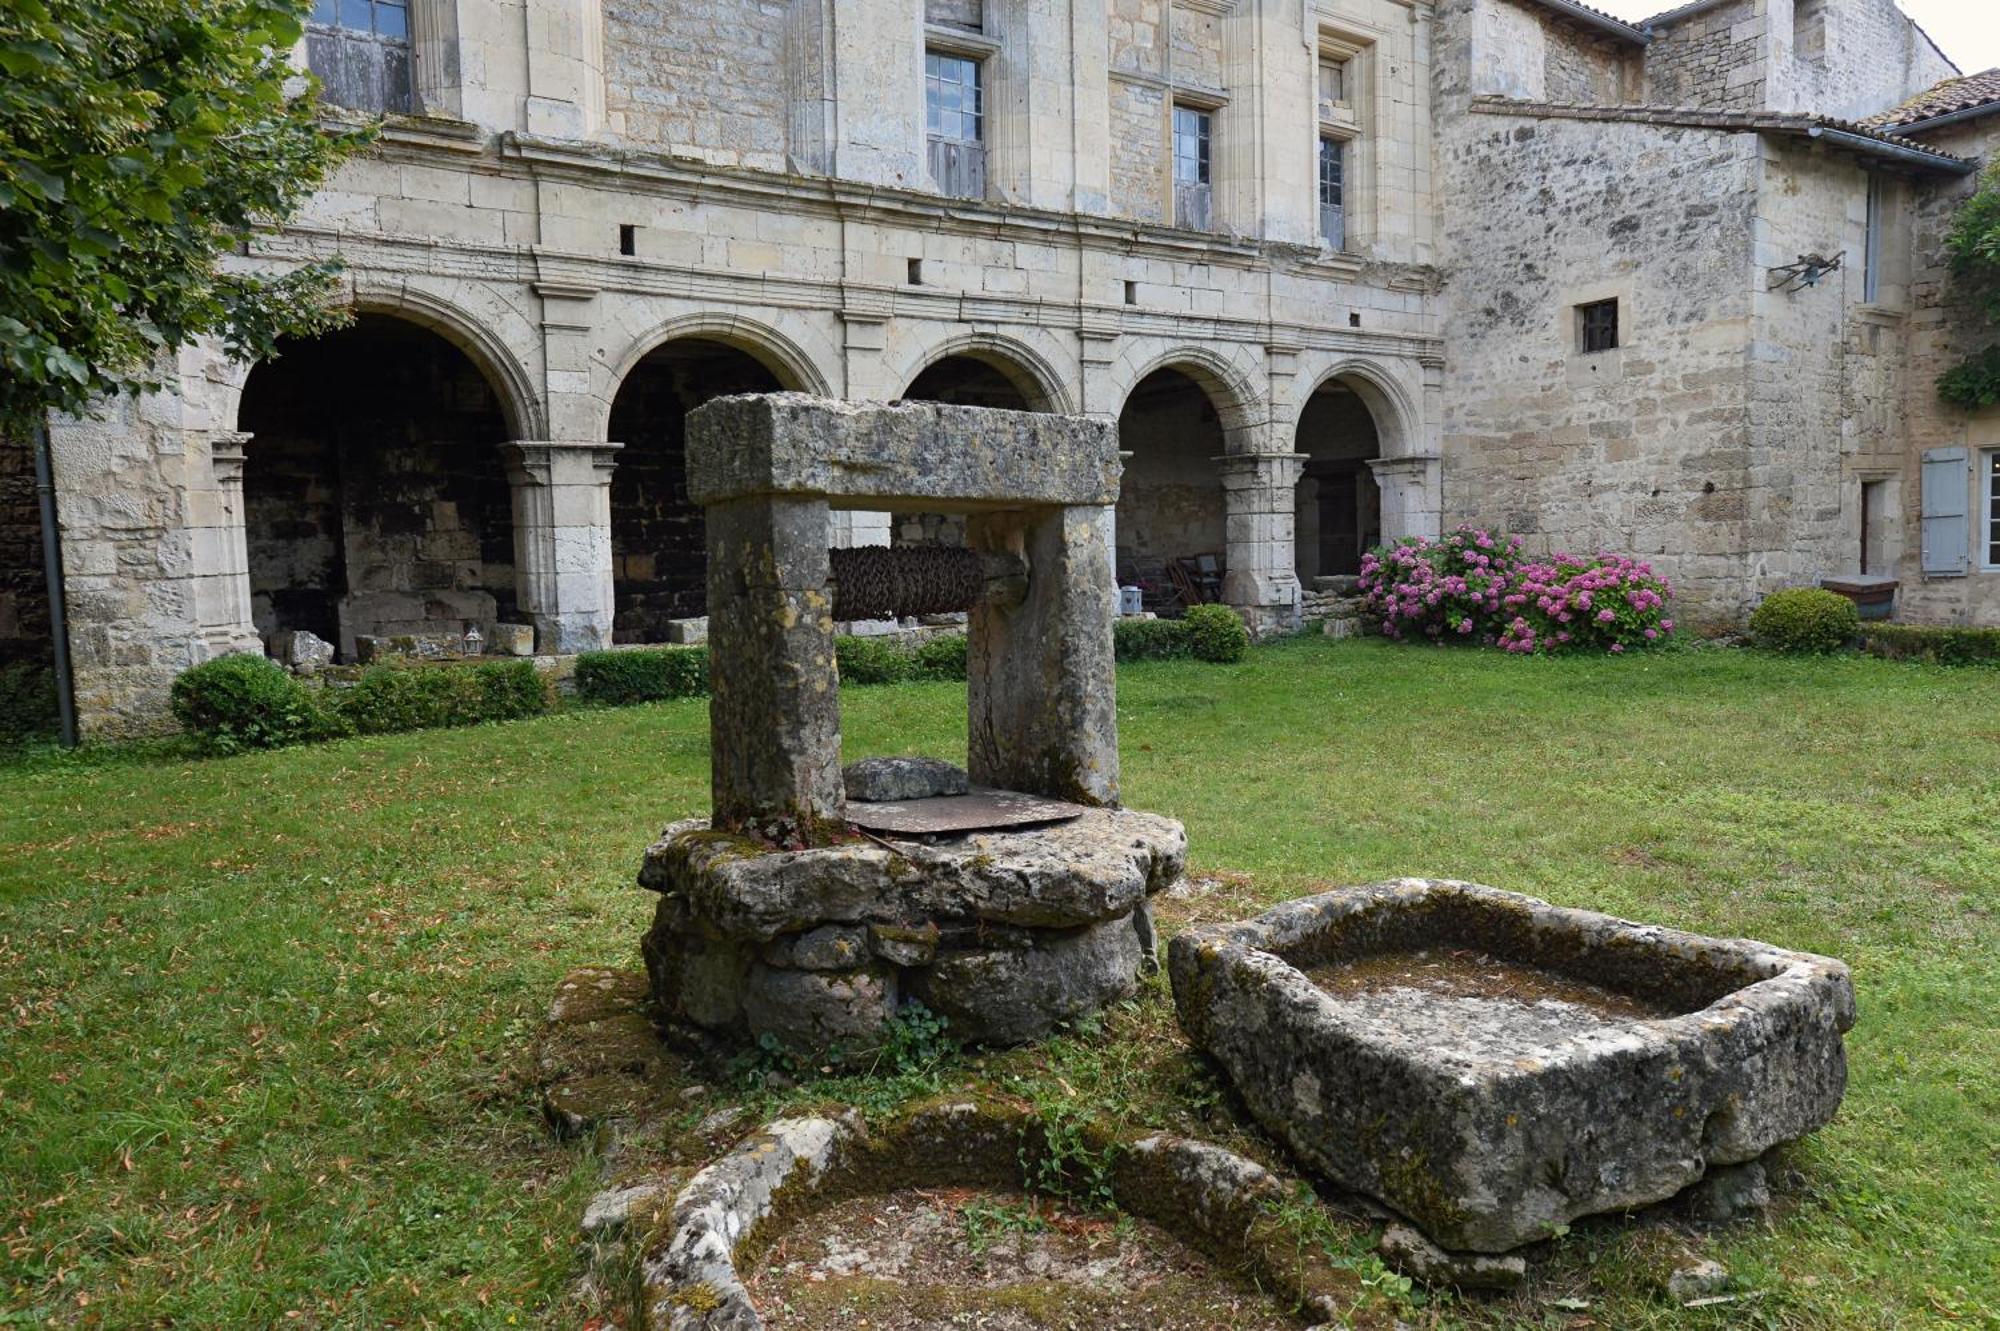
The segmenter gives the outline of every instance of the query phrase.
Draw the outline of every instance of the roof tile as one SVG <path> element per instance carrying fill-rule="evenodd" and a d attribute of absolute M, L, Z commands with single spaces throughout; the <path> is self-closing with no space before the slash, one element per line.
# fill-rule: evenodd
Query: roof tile
<path fill-rule="evenodd" d="M 2000 67 L 1974 74 L 1946 80 L 1889 111 L 1867 118 L 1863 123 L 1877 130 L 1894 129 L 1942 116 L 1989 106 L 2000 111 Z"/>

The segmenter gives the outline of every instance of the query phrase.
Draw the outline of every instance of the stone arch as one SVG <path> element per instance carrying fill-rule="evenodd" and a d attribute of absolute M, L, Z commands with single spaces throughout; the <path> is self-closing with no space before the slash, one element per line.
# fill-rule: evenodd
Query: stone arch
<path fill-rule="evenodd" d="M 1320 390 L 1336 382 L 1349 389 L 1367 406 L 1376 426 L 1383 457 L 1406 457 L 1418 452 L 1420 414 L 1408 389 L 1396 376 L 1377 363 L 1357 358 L 1345 358 L 1326 367 L 1315 376 L 1299 378 L 1302 391 L 1297 394 L 1289 416 L 1294 435 L 1306 409 Z"/>
<path fill-rule="evenodd" d="M 1121 377 L 1118 399 L 1120 413 L 1138 386 L 1160 370 L 1172 370 L 1185 376 L 1203 390 L 1216 411 L 1226 454 L 1259 452 L 1259 437 L 1266 418 L 1264 399 L 1247 370 L 1220 352 L 1208 347 L 1183 345 L 1166 348 Z"/>
<path fill-rule="evenodd" d="M 546 418 L 543 403 L 532 378 L 506 340 L 461 306 L 417 288 L 356 278 L 344 304 L 357 315 L 380 314 L 432 331 L 458 349 L 479 369 L 498 399 L 510 438 L 540 438 L 545 432 Z M 225 360 L 218 384 L 221 395 L 216 416 L 239 430 L 242 393 L 257 362 Z"/>
<path fill-rule="evenodd" d="M 476 351 L 431 320 L 361 301 L 353 324 L 315 338 L 289 340 L 278 355 L 242 370 L 234 416 L 244 435 L 240 516 L 251 622 L 260 638 L 301 630 L 333 642 L 343 659 L 353 659 L 361 637 L 408 635 L 455 637 L 470 623 L 490 634 L 494 624 L 513 622 L 520 608 L 515 512 L 502 448 L 521 428 L 521 401 L 510 402 L 506 382 Z"/>
<path fill-rule="evenodd" d="M 803 391 L 826 396 L 827 385 L 805 353 L 778 332 L 741 316 L 694 313 L 659 322 L 628 346 L 604 406 L 602 436 L 621 445 L 607 492 L 614 642 L 631 644 L 671 641 L 681 632 L 675 622 L 700 618 L 706 610 L 705 515 L 687 494 L 685 459 L 687 413 L 714 397 L 739 392 Z"/>
<path fill-rule="evenodd" d="M 608 430 L 611 412 L 618 394 L 635 368 L 656 350 L 672 342 L 691 339 L 713 342 L 741 351 L 764 366 L 787 390 L 832 397 L 831 382 L 799 343 L 765 323 L 735 313 L 699 312 L 675 316 L 655 324 L 630 340 L 616 362 L 609 362 L 608 390 L 603 394 L 603 427 Z"/>
<path fill-rule="evenodd" d="M 1075 402 L 1060 373 L 1047 357 L 1023 341 L 994 333 L 966 331 L 924 351 L 913 366 L 906 366 L 896 380 L 903 385 L 900 396 L 907 396 L 925 372 L 956 356 L 977 361 L 996 371 L 1019 391 L 1029 410 L 1065 414 L 1075 412 Z"/>

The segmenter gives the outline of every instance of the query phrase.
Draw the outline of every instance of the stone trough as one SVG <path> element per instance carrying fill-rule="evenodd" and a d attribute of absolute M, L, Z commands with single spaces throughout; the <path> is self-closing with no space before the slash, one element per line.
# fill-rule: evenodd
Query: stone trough
<path fill-rule="evenodd" d="M 1292 901 L 1248 922 L 1191 929 L 1172 940 L 1169 964 L 1179 1019 L 1194 1043 L 1221 1063 L 1255 1116 L 1316 1170 L 1403 1213 L 1444 1248 L 1496 1254 L 1552 1235 L 1573 1218 L 1662 1202 L 1717 1167 L 1749 1161 L 1830 1121 L 1845 1090 L 1843 1035 L 1854 1023 L 1853 987 L 1841 962 L 1745 940 L 1721 940 L 1626 921 L 1462 882 L 1404 879 Z"/>

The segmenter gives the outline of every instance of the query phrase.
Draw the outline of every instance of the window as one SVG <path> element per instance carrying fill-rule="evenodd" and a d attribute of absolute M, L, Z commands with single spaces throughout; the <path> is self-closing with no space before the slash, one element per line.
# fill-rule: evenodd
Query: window
<path fill-rule="evenodd" d="M 1988 569 L 2000 569 L 2000 449 L 1983 455 L 1981 476 L 1984 501 L 1984 519 L 1983 534 L 1984 562 Z"/>
<path fill-rule="evenodd" d="M 1862 480 L 1860 488 L 1859 572 L 1864 575 L 1889 572 L 1889 563 L 1884 552 L 1888 514 L 1888 484 L 1887 480 Z"/>
<path fill-rule="evenodd" d="M 1875 304 L 1880 298 L 1880 282 L 1883 254 L 1884 184 L 1881 175 L 1870 173 L 1867 180 L 1866 214 L 1864 248 L 1863 300 Z"/>
<path fill-rule="evenodd" d="M 1618 300 L 1612 299 L 1583 304 L 1577 307 L 1581 350 L 1587 355 L 1616 349 L 1619 345 L 1619 321 Z"/>
<path fill-rule="evenodd" d="M 930 169 L 940 191 L 956 197 L 983 198 L 986 193 L 985 176 L 982 71 L 978 60 L 933 49 L 925 54 L 925 103 Z"/>
<path fill-rule="evenodd" d="M 1319 63 L 1318 98 L 1324 103 L 1338 105 L 1348 102 L 1348 62 L 1344 59 L 1324 58 Z"/>
<path fill-rule="evenodd" d="M 1345 169 L 1345 144 L 1337 138 L 1324 135 L 1319 141 L 1318 170 L 1318 188 L 1321 238 L 1328 247 L 1338 250 L 1345 248 L 1344 183 Z"/>
<path fill-rule="evenodd" d="M 407 0 L 317 0 L 307 26 L 307 58 L 309 67 L 322 83 L 324 99 L 331 104 L 357 110 L 384 113 L 409 113 L 415 109 L 412 84 Z"/>
<path fill-rule="evenodd" d="M 1816 63 L 1824 59 L 1826 51 L 1826 31 L 1827 21 L 1825 0 L 1793 0 L 1793 47 L 1795 58 L 1803 61 Z"/>
<path fill-rule="evenodd" d="M 1211 225 L 1211 152 L 1213 117 L 1210 111 L 1176 104 L 1173 109 L 1173 171 L 1176 225 L 1206 231 Z"/>

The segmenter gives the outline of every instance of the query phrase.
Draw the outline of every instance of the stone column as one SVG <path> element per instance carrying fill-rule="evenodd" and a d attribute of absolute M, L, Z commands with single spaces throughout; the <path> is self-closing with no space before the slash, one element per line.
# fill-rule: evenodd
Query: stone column
<path fill-rule="evenodd" d="M 200 651 L 211 657 L 240 652 L 261 652 L 261 640 L 252 620 L 243 493 L 245 448 L 252 435 L 244 432 L 216 431 L 207 433 L 208 483 L 202 485 L 198 472 L 191 477 L 188 499 L 188 520 L 191 548 L 190 579 Z"/>
<path fill-rule="evenodd" d="M 1410 535 L 1434 540 L 1441 535 L 1441 460 L 1433 454 L 1370 460 L 1369 465 L 1381 495 L 1382 539 L 1386 544 Z"/>
<path fill-rule="evenodd" d="M 824 497 L 786 498 L 760 495 L 711 504 L 705 509 L 710 662 L 713 826 L 733 831 L 757 827 L 781 839 L 799 838 L 809 844 L 821 841 L 843 815 L 839 718 L 828 548 L 829 508 Z"/>
<path fill-rule="evenodd" d="M 1226 567 L 1223 588 L 1224 599 L 1240 612 L 1254 636 L 1293 630 L 1299 624 L 1301 592 L 1295 569 L 1295 491 L 1306 455 L 1297 453 L 1231 454 L 1215 459 L 1226 496 Z"/>
<path fill-rule="evenodd" d="M 503 448 L 512 494 L 518 609 L 535 627 L 537 652 L 565 654 L 604 648 L 611 642 L 613 608 L 609 489 L 615 454 L 622 445 L 614 443 L 554 441 L 514 441 Z"/>
<path fill-rule="evenodd" d="M 971 612 L 968 647 L 968 772 L 975 783 L 1099 806 L 1116 806 L 1119 789 L 1112 623 L 1115 617 L 1115 584 L 1106 533 L 1107 506 L 1073 506 L 968 516 L 968 543 L 978 551 L 1022 555 L 1029 568 L 1027 596 L 1017 606 L 985 601 Z"/>

